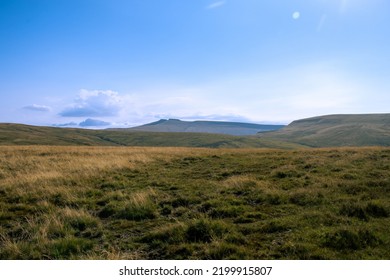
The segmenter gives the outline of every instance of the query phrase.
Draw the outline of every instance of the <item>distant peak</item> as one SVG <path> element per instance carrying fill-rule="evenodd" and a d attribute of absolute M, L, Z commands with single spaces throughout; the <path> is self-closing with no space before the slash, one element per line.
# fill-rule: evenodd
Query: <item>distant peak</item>
<path fill-rule="evenodd" d="M 168 121 L 167 119 L 162 119 L 158 120 L 158 121 L 147 124 L 148 125 L 156 125 L 161 124 Z"/>

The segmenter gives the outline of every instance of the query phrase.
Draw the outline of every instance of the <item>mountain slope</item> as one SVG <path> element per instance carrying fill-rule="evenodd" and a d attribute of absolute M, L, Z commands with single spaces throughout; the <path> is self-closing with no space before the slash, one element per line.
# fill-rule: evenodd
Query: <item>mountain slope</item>
<path fill-rule="evenodd" d="M 139 131 L 131 129 L 91 130 L 83 129 L 48 127 L 44 127 L 15 124 L 0 124 L 0 145 L 77 145 L 110 146 L 153 146 L 160 147 L 165 146 L 188 147 L 241 148 L 259 147 L 270 148 L 332 147 L 345 146 L 390 146 L 390 114 L 369 114 L 365 115 L 330 115 L 298 120 L 279 130 L 259 133 L 253 136 L 236 136 L 221 134 L 182 132 L 163 132 Z M 144 126 L 148 128 L 163 125 L 171 130 L 188 125 L 192 126 L 197 122 L 190 123 L 173 120 L 162 120 L 156 123 Z M 230 125 L 224 123 L 231 131 L 235 129 Z M 247 124 L 251 130 L 251 124 Z M 214 123 L 210 126 L 215 128 Z"/>
<path fill-rule="evenodd" d="M 169 146 L 174 147 L 201 147 L 224 148 L 295 148 L 303 147 L 302 145 L 267 139 L 260 139 L 254 136 L 250 137 L 243 137 L 227 135 L 202 133 L 148 132 L 123 130 L 94 130 L 67 128 L 45 127 L 33 126 L 18 124 L 0 124 L 0 145 L 77 145 L 100 146 L 148 146 L 165 147 Z"/>
<path fill-rule="evenodd" d="M 66 128 L 48 127 L 34 126 L 19 124 L 0 123 L 0 145 L 106 145 L 110 143 L 97 136 L 91 131 L 82 129 Z"/>
<path fill-rule="evenodd" d="M 164 132 L 188 132 L 221 134 L 238 135 L 254 135 L 259 132 L 277 130 L 284 127 L 283 125 L 272 125 L 256 124 L 236 122 L 229 122 L 207 121 L 195 121 L 191 122 L 174 119 L 164 120 L 166 119 L 162 119 L 158 121 L 140 126 L 127 129 L 125 130 L 141 131 Z"/>
<path fill-rule="evenodd" d="M 280 141 L 286 141 L 314 147 L 349 146 L 390 146 L 390 114 L 358 114 L 356 115 L 331 115 L 315 117 L 295 121 L 282 129 L 277 131 L 262 133 L 258 136 L 263 139 L 276 139 Z"/>

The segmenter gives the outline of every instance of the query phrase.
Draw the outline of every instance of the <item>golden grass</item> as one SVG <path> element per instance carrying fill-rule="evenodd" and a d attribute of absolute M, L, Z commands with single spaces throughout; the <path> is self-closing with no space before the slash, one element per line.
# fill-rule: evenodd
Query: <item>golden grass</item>
<path fill-rule="evenodd" d="M 44 195 L 48 195 L 60 192 L 67 195 L 66 190 L 70 188 L 65 184 L 71 182 L 79 187 L 87 178 L 96 177 L 103 173 L 107 173 L 112 170 L 125 169 L 132 169 L 136 168 L 137 164 L 146 164 L 149 162 L 157 160 L 165 160 L 182 152 L 181 148 L 138 148 L 98 147 L 30 146 L 0 146 L 0 185 L 11 187 L 16 194 L 31 191 L 40 192 Z"/>
<path fill-rule="evenodd" d="M 348 256 L 360 258 L 376 253 L 379 259 L 388 256 L 375 238 L 387 246 L 390 242 L 382 227 L 389 219 L 388 186 L 389 148 L 345 148 L 285 151 L 265 149 L 215 149 L 122 147 L 0 146 L 0 256 L 9 259 L 125 259 L 170 258 L 178 256 L 182 258 L 317 258 L 342 258 Z M 372 242 L 357 253 L 338 251 L 333 248 L 347 246 L 330 242 L 334 235 L 342 241 L 349 236 L 363 239 L 366 228 L 370 229 Z M 297 253 L 283 243 L 303 249 Z M 346 227 L 353 235 L 344 232 Z"/>

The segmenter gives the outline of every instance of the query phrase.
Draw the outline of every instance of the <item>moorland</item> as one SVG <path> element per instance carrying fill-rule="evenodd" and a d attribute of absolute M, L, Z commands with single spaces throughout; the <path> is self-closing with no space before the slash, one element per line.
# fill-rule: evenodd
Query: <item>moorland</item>
<path fill-rule="evenodd" d="M 0 124 L 0 145 L 77 145 L 100 146 L 140 146 L 163 147 L 197 147 L 220 148 L 279 148 L 284 149 L 332 147 L 390 146 L 390 114 L 356 114 L 354 115 L 329 115 L 297 120 L 286 126 L 249 124 L 243 123 L 219 122 L 206 121 L 200 122 L 184 122 L 177 120 L 163 120 L 137 127 L 120 129 L 91 129 L 69 128 L 47 127 L 18 124 Z"/>
<path fill-rule="evenodd" d="M 2 145 L 0 151 L 0 259 L 390 259 L 390 237 L 388 230 L 390 223 L 390 149 L 385 147 L 347 147 L 312 149 L 228 149 L 169 147 L 51 146 L 40 145 L 28 146 Z"/>

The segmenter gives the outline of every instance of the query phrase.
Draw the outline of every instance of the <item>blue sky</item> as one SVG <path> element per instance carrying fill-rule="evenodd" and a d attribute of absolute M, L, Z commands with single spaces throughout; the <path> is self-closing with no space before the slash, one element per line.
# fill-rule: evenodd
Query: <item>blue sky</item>
<path fill-rule="evenodd" d="M 180 0 L 0 0 L 0 122 L 13 122 L 40 125 L 92 123 L 83 121 L 87 119 L 99 120 L 96 125 L 131 126 L 166 118 L 238 121 L 265 123 L 288 123 L 295 119 L 335 113 L 390 113 L 390 1 L 380 0 Z"/>

